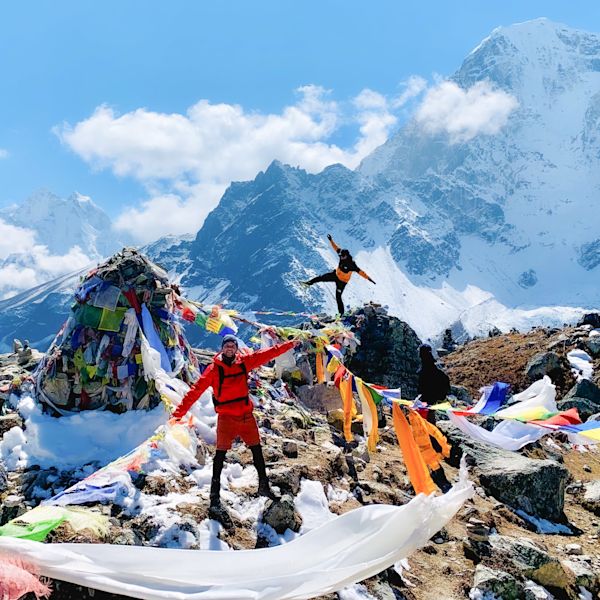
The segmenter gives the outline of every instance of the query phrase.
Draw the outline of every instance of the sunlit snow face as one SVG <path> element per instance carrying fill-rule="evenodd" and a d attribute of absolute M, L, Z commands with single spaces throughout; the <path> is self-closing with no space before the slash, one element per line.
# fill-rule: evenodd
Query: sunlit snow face
<path fill-rule="evenodd" d="M 224 343 L 222 347 L 222 355 L 228 358 L 233 358 L 236 354 L 238 350 L 238 346 L 233 341 L 229 341 Z"/>

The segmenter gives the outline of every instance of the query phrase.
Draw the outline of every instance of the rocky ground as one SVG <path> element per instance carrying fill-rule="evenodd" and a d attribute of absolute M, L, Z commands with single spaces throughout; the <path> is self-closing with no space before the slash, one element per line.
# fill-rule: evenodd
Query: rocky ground
<path fill-rule="evenodd" d="M 450 480 L 454 480 L 461 455 L 466 454 L 477 492 L 450 524 L 423 548 L 411 555 L 401 574 L 392 568 L 345 591 L 323 597 L 329 600 L 359 598 L 428 600 L 495 597 L 504 599 L 519 598 L 594 598 L 600 591 L 600 451 L 579 452 L 558 435 L 549 436 L 517 453 L 501 451 L 468 439 L 446 420 L 438 423 L 453 444 L 453 452 L 444 468 Z M 256 499 L 256 485 L 252 482 L 232 488 L 236 498 L 254 504 L 259 516 L 237 510 L 228 495 L 235 528 L 219 532 L 219 538 L 236 550 L 273 544 L 276 534 L 302 526 L 293 501 L 300 493 L 302 479 L 320 481 L 328 494 L 330 511 L 340 514 L 367 503 L 407 503 L 413 495 L 390 421 L 382 431 L 378 452 L 369 456 L 360 440 L 349 447 L 343 443 L 338 409 L 341 405 L 337 391 L 324 385 L 296 389 L 300 402 L 282 401 L 257 409 L 270 476 L 282 497 L 280 503 Z M 565 357 L 570 349 L 585 346 L 590 327 L 586 325 L 550 331 L 538 328 L 526 334 L 514 333 L 473 341 L 444 357 L 444 363 L 459 394 L 477 397 L 480 386 L 500 379 L 512 384 L 514 392 L 522 391 L 544 369 L 557 380 L 558 398 L 588 412 L 600 412 L 600 390 L 592 383 L 580 385 L 572 391 L 575 381 Z M 202 524 L 207 522 L 208 487 L 198 488 L 186 472 L 177 477 L 142 477 L 135 483 L 143 495 L 162 497 L 175 493 L 194 494 L 193 499 L 172 506 L 178 527 L 200 540 Z M 59 490 L 72 482 L 73 473 L 45 472 L 36 469 L 7 475 L 0 469 L 0 519 L 2 523 L 24 510 L 24 502 L 35 504 L 36 485 Z M 166 538 L 156 523 L 109 506 L 100 509 L 111 516 L 111 543 L 160 545 Z M 56 581 L 52 598 L 118 598 Z M 397 342 L 411 349 L 415 344 L 411 334 L 377 310 L 358 326 L 373 328 L 369 319 L 376 318 L 399 336 Z M 0 359 L 0 377 L 6 381 L 28 374 L 25 364 L 17 374 L 14 359 L 5 356 Z M 76 537 L 65 525 L 52 534 L 51 541 L 102 541 L 79 533 Z M 241 445 L 228 454 L 228 462 L 251 465 L 251 453 Z M 0 434 L 19 419 L 6 410 Z M 213 449 L 202 446 L 197 454 L 201 465 Z M 596 377 L 600 372 L 599 358 L 595 357 Z M 372 377 L 377 377 L 377 366 L 370 365 Z"/>

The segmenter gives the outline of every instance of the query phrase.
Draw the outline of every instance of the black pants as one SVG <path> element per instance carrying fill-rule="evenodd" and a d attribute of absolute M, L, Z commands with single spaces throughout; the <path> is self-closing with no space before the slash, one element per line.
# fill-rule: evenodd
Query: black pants
<path fill-rule="evenodd" d="M 220 477 L 223 469 L 226 456 L 226 450 L 216 450 L 215 456 L 213 462 L 213 469 L 210 492 L 210 500 L 211 504 L 218 504 L 220 496 Z M 252 453 L 254 465 L 257 471 L 259 480 L 259 487 L 261 484 L 268 486 L 268 482 L 266 470 L 266 466 L 261 445 L 260 444 L 249 447 Z"/>
<path fill-rule="evenodd" d="M 335 269 L 334 271 L 315 277 L 307 282 L 310 285 L 320 282 L 335 282 L 336 286 L 336 300 L 339 313 L 341 317 L 344 314 L 345 310 L 344 304 L 342 300 L 342 294 L 346 286 L 346 282 L 341 281 L 337 276 Z"/>

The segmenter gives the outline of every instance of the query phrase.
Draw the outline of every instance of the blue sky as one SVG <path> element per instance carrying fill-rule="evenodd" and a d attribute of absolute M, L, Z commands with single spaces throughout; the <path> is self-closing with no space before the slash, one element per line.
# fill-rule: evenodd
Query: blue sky
<path fill-rule="evenodd" d="M 0 11 L 0 157 L 0 207 L 20 201 L 42 186 L 64 197 L 75 190 L 90 196 L 115 219 L 129 207 L 158 198 L 154 213 L 174 201 L 185 207 L 186 198 L 219 193 L 230 172 L 223 169 L 211 180 L 208 166 L 199 176 L 190 176 L 190 168 L 175 164 L 153 178 L 152 169 L 162 170 L 160 161 L 141 163 L 125 152 L 135 153 L 137 146 L 106 148 L 102 155 L 92 147 L 104 122 L 114 127 L 120 115 L 132 114 L 138 121 L 122 135 L 144 135 L 141 119 L 180 115 L 204 98 L 211 105 L 240 105 L 244 123 L 254 115 L 282 115 L 287 107 L 300 107 L 300 118 L 313 114 L 315 122 L 301 134 L 330 145 L 327 156 L 349 156 L 349 165 L 360 156 L 356 144 L 360 123 L 349 107 L 374 107 L 378 100 L 360 95 L 365 88 L 389 98 L 401 94 L 415 75 L 430 82 L 435 74 L 450 76 L 470 50 L 495 27 L 542 16 L 582 29 L 600 32 L 600 4 L 593 2 L 571 3 L 545 1 L 375 2 L 305 0 L 301 2 L 269 1 L 188 2 L 122 1 L 87 2 L 54 0 L 4 3 Z M 400 109 L 394 121 L 379 121 L 379 136 L 390 133 L 404 117 Z M 324 122 L 332 116 L 328 102 L 339 102 L 335 124 Z M 78 123 L 88 123 L 90 128 L 68 137 Z M 177 145 L 188 139 L 178 138 L 164 152 L 177 153 Z M 233 171 L 231 177 L 251 177 L 254 171 Z M 90 120 L 101 105 L 108 111 Z M 168 127 L 178 127 L 179 118 L 170 118 Z M 296 91 L 306 85 L 321 86 L 301 92 Z M 209 178 L 210 190 L 205 189 L 203 177 Z M 252 132 L 260 125 L 248 123 Z M 202 120 L 211 116 L 202 111 Z"/>

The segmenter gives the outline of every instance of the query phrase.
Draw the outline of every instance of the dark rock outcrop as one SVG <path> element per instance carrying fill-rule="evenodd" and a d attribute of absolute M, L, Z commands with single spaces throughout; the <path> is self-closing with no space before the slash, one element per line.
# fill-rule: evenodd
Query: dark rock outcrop
<path fill-rule="evenodd" d="M 585 421 L 600 410 L 600 388 L 587 379 L 583 379 L 574 385 L 564 397 L 564 398 L 557 403 L 558 410 L 566 410 L 576 407 L 582 420 Z"/>
<path fill-rule="evenodd" d="M 568 369 L 565 359 L 554 352 L 546 352 L 534 355 L 528 363 L 526 367 L 526 374 L 530 381 L 536 381 L 546 375 L 550 376 L 553 381 L 566 369 Z"/>
<path fill-rule="evenodd" d="M 439 422 L 438 426 L 452 444 L 450 462 L 457 466 L 463 453 L 469 456 L 482 487 L 489 495 L 517 510 L 522 510 L 531 515 L 554 521 L 564 521 L 565 517 L 563 512 L 565 488 L 569 473 L 565 467 L 552 460 L 534 460 L 513 452 L 510 452 L 481 443 L 465 435 L 451 422 Z"/>
<path fill-rule="evenodd" d="M 576 397 L 588 399 L 600 408 L 600 388 L 590 381 L 586 379 L 583 379 L 574 385 L 564 397 L 563 400 Z"/>
<path fill-rule="evenodd" d="M 600 328 L 600 313 L 596 312 L 586 313 L 580 320 L 577 324 L 577 326 L 590 325 L 594 328 Z"/>
<path fill-rule="evenodd" d="M 394 317 L 388 315 L 385 308 L 371 304 L 359 309 L 347 317 L 353 329 L 360 339 L 361 343 L 356 353 L 349 359 L 347 366 L 353 373 L 367 381 L 390 387 L 402 387 L 402 395 L 406 398 L 414 398 L 417 393 L 417 371 L 420 366 L 418 349 L 421 342 L 414 330 L 406 323 Z"/>

